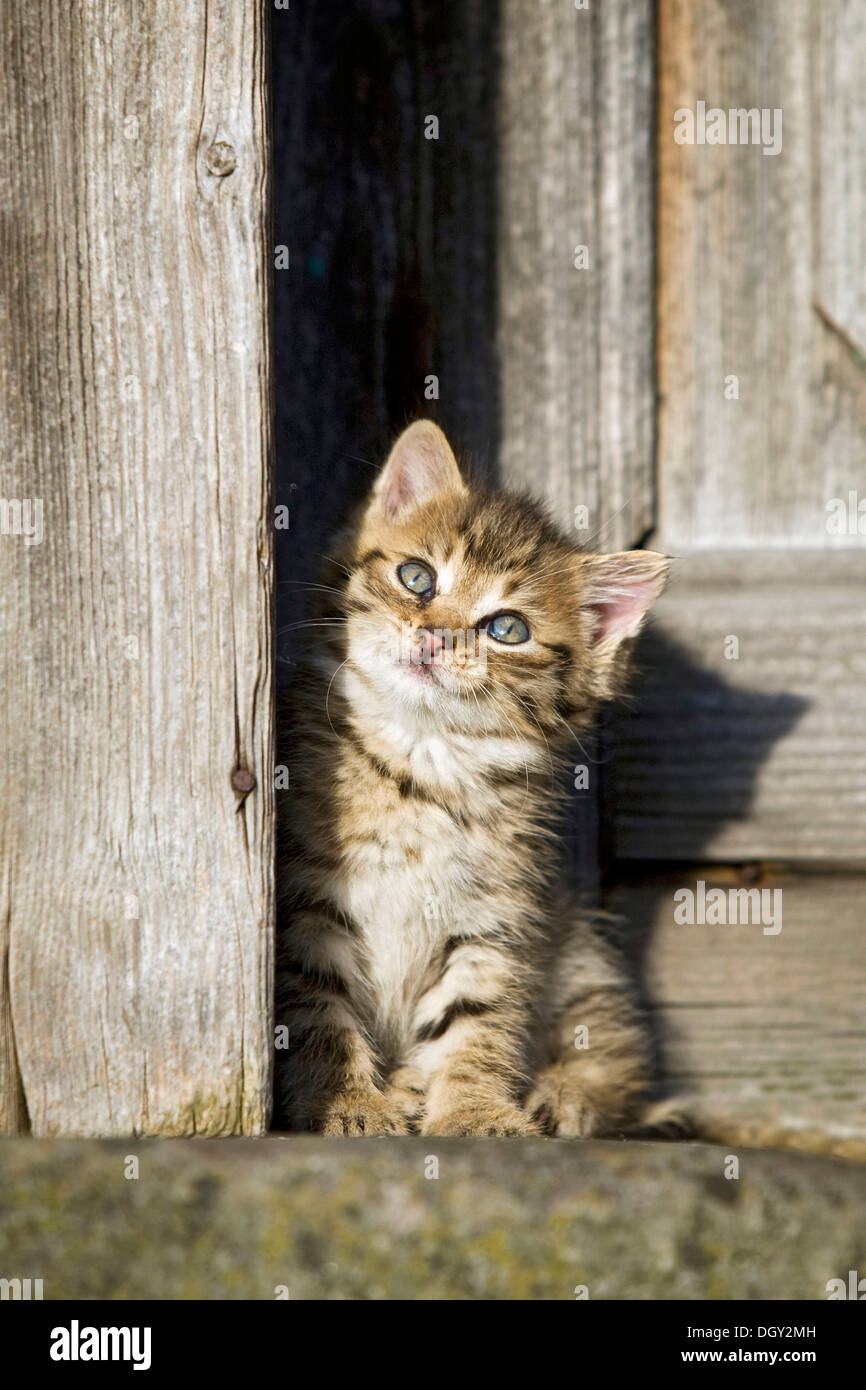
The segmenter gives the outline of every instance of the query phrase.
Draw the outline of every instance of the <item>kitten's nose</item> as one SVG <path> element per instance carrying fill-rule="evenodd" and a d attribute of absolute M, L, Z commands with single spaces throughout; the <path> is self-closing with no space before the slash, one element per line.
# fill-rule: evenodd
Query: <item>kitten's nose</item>
<path fill-rule="evenodd" d="M 444 644 L 440 631 L 426 627 L 416 629 L 416 640 L 421 653 L 421 661 L 430 662 L 442 651 Z"/>

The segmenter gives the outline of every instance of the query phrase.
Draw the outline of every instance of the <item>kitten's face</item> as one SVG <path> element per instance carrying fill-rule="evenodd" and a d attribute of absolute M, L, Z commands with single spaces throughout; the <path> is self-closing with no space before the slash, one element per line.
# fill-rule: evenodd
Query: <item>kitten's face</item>
<path fill-rule="evenodd" d="M 572 704 L 583 642 L 580 621 L 576 619 L 579 588 L 573 556 L 531 508 L 512 499 L 454 492 L 427 502 L 402 519 L 379 518 L 363 531 L 358 564 L 349 587 L 348 652 L 351 661 L 380 698 L 453 727 L 507 733 L 511 724 L 523 735 L 535 720 L 548 731 Z"/>
<path fill-rule="evenodd" d="M 466 488 L 447 442 L 435 425 L 421 420 L 401 436 L 380 477 L 356 539 L 347 594 L 347 655 L 357 699 L 425 727 L 561 743 L 604 696 L 613 692 L 614 656 L 621 639 L 637 630 L 645 608 L 665 582 L 663 558 L 641 551 L 611 558 L 584 555 L 552 526 L 539 506 L 510 494 L 484 494 Z"/>

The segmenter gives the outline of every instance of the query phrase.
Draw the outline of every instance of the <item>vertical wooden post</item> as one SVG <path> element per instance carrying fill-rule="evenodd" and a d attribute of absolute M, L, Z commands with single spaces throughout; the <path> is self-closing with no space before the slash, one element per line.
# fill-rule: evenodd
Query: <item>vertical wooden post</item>
<path fill-rule="evenodd" d="M 578 8 L 567 0 L 543 0 L 529 7 L 518 0 L 503 0 L 500 17 L 498 256 L 498 351 L 500 371 L 502 479 L 546 497 L 558 521 L 590 548 L 609 551 L 627 548 L 640 541 L 655 521 L 653 151 L 653 6 L 650 0 L 621 0 Z M 598 871 L 601 834 L 598 807 L 602 770 L 592 743 L 576 757 L 588 767 L 589 787 L 575 794 L 571 852 L 579 882 L 592 891 Z"/>
<path fill-rule="evenodd" d="M 2 624 L 0 747 L 5 779 L 0 804 L 0 1129 L 31 1127 L 38 1134 L 257 1133 L 267 1124 L 271 1072 L 272 836 L 268 320 L 268 165 L 264 0 L 152 0 L 146 5 L 87 0 L 68 6 L 5 0 L 0 21 L 0 119 L 3 123 L 0 323 L 0 620 Z"/>
<path fill-rule="evenodd" d="M 505 479 L 547 495 L 561 523 L 573 527 L 575 506 L 587 507 L 588 530 L 576 533 L 597 548 L 611 550 L 635 544 L 653 523 L 655 500 L 654 438 L 653 127 L 653 6 L 650 0 L 628 0 L 582 7 L 551 0 L 527 7 L 521 0 L 503 0 L 499 113 L 499 351 L 501 364 L 502 466 Z"/>

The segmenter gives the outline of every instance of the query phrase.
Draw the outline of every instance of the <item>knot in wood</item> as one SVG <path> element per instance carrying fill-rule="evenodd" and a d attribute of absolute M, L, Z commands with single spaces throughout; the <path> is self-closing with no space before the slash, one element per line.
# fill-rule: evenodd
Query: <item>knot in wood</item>
<path fill-rule="evenodd" d="M 205 152 L 204 158 L 207 171 L 216 177 L 225 177 L 233 172 L 237 164 L 237 155 L 233 146 L 227 141 L 220 140 L 212 142 Z"/>
<path fill-rule="evenodd" d="M 234 790 L 239 793 L 248 793 L 254 789 L 256 785 L 256 779 L 254 774 L 248 769 L 238 768 L 232 773 L 231 780 L 231 784 Z"/>

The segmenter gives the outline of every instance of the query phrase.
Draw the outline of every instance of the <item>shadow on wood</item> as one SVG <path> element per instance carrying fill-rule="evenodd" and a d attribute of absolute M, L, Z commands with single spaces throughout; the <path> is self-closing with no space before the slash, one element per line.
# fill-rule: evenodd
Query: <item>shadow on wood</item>
<path fill-rule="evenodd" d="M 791 733 L 808 709 L 808 701 L 796 694 L 731 686 L 715 671 L 697 664 L 692 654 L 660 626 L 651 627 L 639 641 L 635 662 L 634 695 L 610 712 L 603 728 L 607 771 L 602 798 L 601 841 L 605 872 L 605 906 L 624 917 L 618 933 L 654 1026 L 657 1068 L 665 1091 L 696 1087 L 695 1067 L 684 1068 L 682 1041 L 675 1026 L 677 1008 L 692 1002 L 693 987 L 683 979 L 681 951 L 673 917 L 675 889 L 694 886 L 702 876 L 712 887 L 719 877 L 736 889 L 753 889 L 762 882 L 762 868 L 746 864 L 740 869 L 695 868 L 712 856 L 710 850 L 731 822 L 748 821 L 761 771 L 776 746 Z M 755 962 L 748 949 L 730 951 L 702 1009 L 741 993 Z M 706 947 L 707 971 L 719 968 L 708 933 L 738 931 L 737 945 L 745 948 L 744 933 L 762 934 L 762 926 L 745 922 L 726 927 L 701 924 L 677 929 L 699 934 L 688 949 Z M 764 994 L 755 1024 L 771 1026 L 776 1004 L 770 987 Z M 709 1049 L 700 1058 L 700 1068 L 712 1072 L 713 1056 Z M 695 757 L 696 746 L 707 750 L 704 758 Z M 787 937 L 776 949 L 784 953 L 789 946 Z"/>
<path fill-rule="evenodd" d="M 498 453 L 499 404 L 496 353 L 496 115 L 498 0 L 469 0 L 457 7 L 392 0 L 321 0 L 286 24 L 273 24 L 275 243 L 288 249 L 289 268 L 275 270 L 274 305 L 277 505 L 289 509 L 289 530 L 277 530 L 278 679 L 290 680 L 294 624 L 304 612 L 303 592 L 336 526 L 368 488 L 397 431 L 416 414 L 433 416 L 483 473 Z M 438 120 L 443 139 L 428 139 L 431 115 Z"/>

